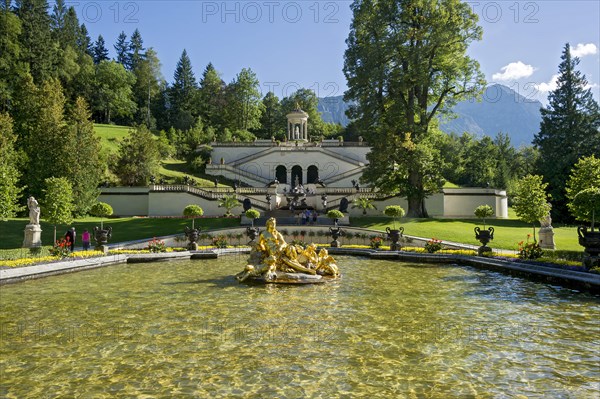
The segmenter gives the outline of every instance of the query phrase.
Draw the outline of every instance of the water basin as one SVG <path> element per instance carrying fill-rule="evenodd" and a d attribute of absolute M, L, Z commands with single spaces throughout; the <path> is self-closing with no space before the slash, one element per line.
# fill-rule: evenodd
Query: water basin
<path fill-rule="evenodd" d="M 94 398 L 166 397 L 229 398 L 335 398 L 374 397 L 454 398 L 554 397 L 595 398 L 600 390 L 600 299 L 571 290 L 466 267 L 422 265 L 347 257 L 337 259 L 344 277 L 328 284 L 292 286 L 238 284 L 232 276 L 243 268 L 245 257 L 229 256 L 220 259 L 120 265 L 0 287 L 0 397 L 15 398 L 69 397 Z"/>

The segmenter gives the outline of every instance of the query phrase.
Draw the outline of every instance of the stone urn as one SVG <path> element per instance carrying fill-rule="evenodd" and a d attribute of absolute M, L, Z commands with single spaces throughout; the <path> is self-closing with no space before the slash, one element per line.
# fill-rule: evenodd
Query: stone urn
<path fill-rule="evenodd" d="M 258 236 L 259 236 L 260 230 L 258 227 L 247 227 L 246 232 L 246 234 L 250 241 L 250 243 L 255 241 Z"/>
<path fill-rule="evenodd" d="M 388 239 L 391 241 L 390 250 L 393 251 L 398 251 L 401 249 L 401 245 L 399 242 L 404 232 L 404 227 L 400 227 L 399 229 L 390 229 L 388 226 L 386 229 Z"/>
<path fill-rule="evenodd" d="M 587 227 L 583 226 L 579 226 L 577 230 L 579 238 L 579 244 L 585 248 L 584 252 L 586 255 L 584 259 L 583 263 L 585 267 L 590 268 L 596 264 L 600 266 L 600 231 L 588 231 Z"/>
<path fill-rule="evenodd" d="M 341 245 L 339 241 L 338 240 L 339 237 L 344 235 L 344 234 L 343 230 L 339 227 L 337 227 L 337 223 L 335 227 L 330 227 L 329 230 L 333 240 L 330 244 L 331 247 L 341 247 Z"/>
<path fill-rule="evenodd" d="M 477 249 L 480 256 L 487 252 L 491 252 L 493 250 L 486 245 L 493 239 L 494 232 L 494 228 L 490 226 L 487 230 L 483 230 L 479 227 L 475 227 L 474 230 L 475 234 L 475 238 L 483 245 Z"/>
<path fill-rule="evenodd" d="M 112 233 L 112 227 L 108 227 L 105 229 L 100 229 L 96 226 L 93 231 L 94 231 L 94 236 L 96 243 L 96 247 L 95 245 L 96 250 L 99 250 L 106 253 L 108 249 L 107 245 L 108 241 L 111 237 Z"/>
<path fill-rule="evenodd" d="M 200 233 L 200 229 L 191 229 L 186 226 L 184 231 L 187 238 L 189 242 L 188 241 L 187 249 L 190 250 L 197 250 L 198 248 L 198 243 Z"/>

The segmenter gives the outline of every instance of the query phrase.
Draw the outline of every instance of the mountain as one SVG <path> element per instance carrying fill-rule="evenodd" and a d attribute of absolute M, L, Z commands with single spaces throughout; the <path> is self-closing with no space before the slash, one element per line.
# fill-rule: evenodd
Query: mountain
<path fill-rule="evenodd" d="M 488 86 L 480 102 L 474 101 L 464 101 L 457 104 L 453 109 L 455 117 L 451 119 L 442 119 L 440 123 L 440 129 L 447 133 L 453 132 L 460 135 L 464 132 L 468 132 L 478 136 L 487 135 L 494 138 L 500 131 L 509 135 L 514 146 L 527 145 L 531 144 L 534 134 L 538 132 L 541 120 L 540 109 L 542 105 L 539 101 L 529 100 L 507 86 L 496 84 Z M 348 104 L 343 102 L 342 96 L 320 98 L 318 108 L 322 115 L 324 121 L 339 123 L 345 126 L 350 122 L 345 114 Z"/>
<path fill-rule="evenodd" d="M 346 111 L 349 107 L 350 104 L 343 101 L 343 96 L 333 96 L 331 97 L 319 98 L 318 105 L 318 110 L 321 114 L 323 121 L 329 123 L 338 123 L 345 127 L 350 123 L 350 119 L 346 116 Z"/>

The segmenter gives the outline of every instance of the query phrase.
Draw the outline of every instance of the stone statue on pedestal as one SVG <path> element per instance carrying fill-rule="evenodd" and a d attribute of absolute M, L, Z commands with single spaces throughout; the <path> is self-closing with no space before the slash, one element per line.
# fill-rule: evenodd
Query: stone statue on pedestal
<path fill-rule="evenodd" d="M 29 210 L 30 224 L 33 225 L 39 225 L 40 209 L 39 205 L 36 199 L 32 196 L 30 196 L 27 201 L 27 203 Z"/>
<path fill-rule="evenodd" d="M 40 219 L 40 208 L 38 203 L 36 199 L 32 196 L 30 196 L 27 201 L 27 205 L 29 209 L 29 224 L 25 228 L 24 235 L 23 248 L 36 248 L 42 246 L 41 237 L 41 233 L 42 231 L 39 223 Z"/>
<path fill-rule="evenodd" d="M 554 235 L 553 228 L 551 225 L 552 219 L 549 211 L 546 216 L 540 220 L 541 227 L 539 231 L 539 244 L 541 248 L 546 249 L 556 249 L 554 239 Z"/>

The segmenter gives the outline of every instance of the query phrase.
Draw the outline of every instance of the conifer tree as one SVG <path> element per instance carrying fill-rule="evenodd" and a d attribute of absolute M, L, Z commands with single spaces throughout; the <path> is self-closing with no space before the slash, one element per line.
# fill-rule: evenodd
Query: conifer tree
<path fill-rule="evenodd" d="M 565 221 L 569 220 L 569 215 L 566 207 L 565 186 L 571 170 L 580 158 L 599 153 L 600 145 L 600 112 L 598 104 L 593 98 L 591 88 L 586 88 L 588 83 L 584 75 L 576 69 L 580 59 L 572 56 L 568 42 L 564 48 L 559 67 L 559 75 L 556 89 L 549 94 L 547 106 L 541 109 L 542 119 L 540 130 L 534 137 L 534 143 L 540 151 L 537 167 L 538 172 L 544 176 L 544 180 L 548 183 L 553 206 L 552 211 L 555 219 Z"/>
<path fill-rule="evenodd" d="M 118 159 L 114 170 L 123 185 L 136 186 L 143 186 L 149 183 L 151 176 L 155 176 L 158 170 L 160 158 L 157 144 L 155 139 L 151 132 L 144 126 L 140 126 L 135 131 L 131 131 L 130 136 L 121 141 Z"/>
<path fill-rule="evenodd" d="M 69 128 L 71 131 L 69 135 L 74 141 L 74 146 L 77 150 L 73 152 L 70 163 L 69 178 L 72 184 L 74 196 L 75 214 L 81 216 L 87 214 L 89 210 L 96 202 L 99 192 L 97 188 L 102 178 L 105 168 L 105 162 L 100 158 L 101 147 L 99 138 L 95 134 L 88 105 L 82 97 L 77 97 L 69 118 Z"/>
<path fill-rule="evenodd" d="M 198 115 L 196 107 L 197 103 L 198 90 L 190 59 L 185 48 L 176 66 L 174 74 L 174 82 L 170 89 L 171 115 L 173 126 L 182 130 L 187 130 L 194 124 L 196 115 Z"/>
<path fill-rule="evenodd" d="M 127 40 L 127 36 L 123 30 L 119 35 L 116 43 L 114 46 L 116 53 L 116 61 L 122 65 L 128 70 L 130 65 L 129 54 L 129 43 Z"/>
<path fill-rule="evenodd" d="M 199 111 L 202 118 L 206 123 L 207 126 L 219 130 L 223 127 L 223 110 L 225 107 L 225 83 L 220 77 L 218 72 L 211 62 L 206 67 L 202 75 L 199 86 L 199 99 L 200 107 Z"/>
<path fill-rule="evenodd" d="M 130 40 L 128 57 L 130 70 L 135 70 L 141 61 L 144 59 L 145 55 L 144 53 L 145 49 L 143 46 L 143 40 L 140 33 L 137 28 L 133 33 Z"/>
<path fill-rule="evenodd" d="M 22 33 L 20 36 L 21 60 L 27 64 L 35 83 L 38 84 L 49 78 L 57 76 L 54 69 L 57 47 L 56 42 L 53 40 L 51 32 L 51 20 L 48 14 L 48 4 L 46 0 L 16 0 L 16 14 L 20 18 L 22 25 Z"/>
<path fill-rule="evenodd" d="M 109 60 L 109 52 L 105 45 L 105 41 L 102 35 L 99 35 L 94 45 L 93 50 L 93 56 L 94 64 L 98 65 L 101 61 Z"/>
<path fill-rule="evenodd" d="M 7 113 L 0 113 L 0 221 L 13 217 L 22 209 L 18 202 L 22 189 L 19 185 L 20 172 L 18 166 L 18 157 L 14 147 L 16 141 L 16 137 L 13 132 L 12 120 Z"/>
<path fill-rule="evenodd" d="M 93 58 L 93 49 L 92 42 L 85 24 L 82 23 L 79 28 L 79 33 L 77 37 L 77 48 L 80 53 L 84 53 Z"/>
<path fill-rule="evenodd" d="M 19 39 L 22 31 L 21 21 L 10 9 L 10 2 L 6 0 L 0 3 L 0 44 L 0 111 L 5 111 L 9 110 L 11 101 L 13 94 L 17 87 L 16 84 L 25 73 L 25 69 L 23 64 L 19 62 L 21 51 Z"/>
<path fill-rule="evenodd" d="M 55 79 L 49 79 L 42 84 L 39 89 L 35 89 L 30 99 L 27 110 L 32 115 L 23 147 L 28 159 L 28 163 L 23 177 L 30 194 L 36 197 L 40 196 L 46 177 L 68 177 L 73 154 L 75 150 L 72 132 L 67 127 L 64 116 L 65 98 L 59 81 Z"/>

